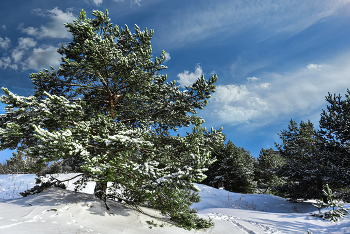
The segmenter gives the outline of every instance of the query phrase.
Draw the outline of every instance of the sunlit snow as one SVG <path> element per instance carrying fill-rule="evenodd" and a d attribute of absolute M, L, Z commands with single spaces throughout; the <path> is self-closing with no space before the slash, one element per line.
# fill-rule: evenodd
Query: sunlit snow
<path fill-rule="evenodd" d="M 298 203 L 291 203 L 282 198 L 270 195 L 256 194 L 244 194 L 234 193 L 200 184 L 195 184 L 200 190 L 201 202 L 193 204 L 192 208 L 197 209 L 200 217 L 213 218 L 215 226 L 206 230 L 196 231 L 189 231 L 173 226 L 167 217 L 163 217 L 159 213 L 147 208 L 142 208 L 144 215 L 117 202 L 109 201 L 111 210 L 107 211 L 93 195 L 94 182 L 89 182 L 84 190 L 80 193 L 74 193 L 74 181 L 66 182 L 68 189 L 50 188 L 39 194 L 22 198 L 18 193 L 35 186 L 35 175 L 0 175 L 0 233 L 10 234 L 27 233 L 102 233 L 169 233 L 173 234 L 188 233 L 195 233 L 199 234 L 206 233 L 231 233 L 247 233 L 251 234 L 266 233 L 306 233 L 310 231 L 315 234 L 324 233 L 350 233 L 350 220 L 349 216 L 336 223 L 310 216 L 310 212 L 319 212 L 310 202 Z M 62 180 L 73 177 L 77 174 L 54 175 Z M 151 225 L 146 221 L 152 221 L 158 225 Z M 345 204 L 344 208 L 350 208 L 350 204 Z"/>

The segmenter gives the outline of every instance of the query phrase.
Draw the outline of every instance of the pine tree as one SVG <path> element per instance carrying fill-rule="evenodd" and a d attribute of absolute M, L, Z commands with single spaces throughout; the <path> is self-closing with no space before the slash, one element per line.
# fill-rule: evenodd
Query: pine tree
<path fill-rule="evenodd" d="M 285 159 L 278 152 L 271 148 L 269 149 L 262 149 L 257 160 L 255 171 L 255 179 L 257 182 L 258 192 L 263 193 L 279 195 L 276 188 L 284 184 L 284 179 L 276 175 L 277 170 L 285 164 Z"/>
<path fill-rule="evenodd" d="M 350 92 L 348 89 L 344 100 L 341 95 L 332 95 L 329 93 L 325 100 L 329 103 L 326 110 L 321 113 L 320 124 L 320 129 L 319 133 L 324 140 L 322 147 L 323 160 L 328 162 L 329 166 L 327 177 L 331 179 L 327 182 L 331 187 L 340 193 L 344 190 L 349 194 L 342 194 L 348 198 L 343 198 L 349 200 L 350 195 L 349 191 L 350 183 L 350 175 L 349 173 L 350 163 L 350 97 Z"/>
<path fill-rule="evenodd" d="M 256 183 L 254 180 L 254 158 L 250 155 L 249 151 L 247 151 L 243 148 L 235 146 L 230 139 L 227 144 L 223 144 L 221 147 L 217 148 L 213 151 L 212 155 L 217 160 L 209 168 L 209 169 L 206 173 L 208 177 L 203 183 L 216 187 L 223 187 L 229 191 L 241 193 L 253 193 L 256 187 Z"/>
<path fill-rule="evenodd" d="M 22 151 L 18 151 L 16 154 L 16 152 L 12 152 L 12 157 L 8 158 L 2 165 L 0 162 L 0 174 L 24 174 L 31 173 L 33 172 L 30 168 L 36 163 L 34 159 L 29 157 Z"/>
<path fill-rule="evenodd" d="M 158 73 L 166 67 L 161 64 L 165 59 L 165 51 L 157 58 L 152 57 L 151 41 L 153 30 L 141 30 L 135 25 L 135 32 L 131 33 L 127 26 L 120 28 L 111 24 L 107 12 L 93 11 L 94 19 L 87 19 L 83 11 L 77 21 L 65 24 L 73 36 L 73 41 L 57 50 L 62 56 L 61 68 L 56 69 L 52 68 L 29 75 L 36 90 L 33 96 L 21 97 L 14 94 L 5 88 L 1 101 L 6 104 L 6 115 L 0 115 L 0 150 L 8 148 L 25 148 L 26 153 L 32 157 L 47 162 L 56 162 L 67 160 L 78 160 L 84 179 L 91 179 L 96 182 L 95 196 L 102 200 L 108 209 L 107 198 L 118 199 L 136 207 L 145 206 L 156 208 L 187 229 L 206 227 L 213 223 L 197 218 L 189 208 L 192 203 L 199 201 L 198 191 L 193 183 L 202 181 L 205 177 L 204 172 L 213 161 L 210 157 L 211 150 L 224 141 L 221 131 L 203 129 L 199 126 L 205 121 L 196 114 L 196 109 L 201 109 L 207 104 L 207 100 L 215 90 L 216 75 L 206 81 L 203 76 L 183 91 L 174 82 L 166 83 L 167 77 Z M 193 124 L 193 131 L 184 136 L 173 136 L 169 132 Z M 112 182 L 111 186 L 106 182 Z"/>
<path fill-rule="evenodd" d="M 299 128 L 294 121 L 290 122 L 289 129 L 281 131 L 280 136 L 283 142 L 278 148 L 281 154 L 287 161 L 280 171 L 280 175 L 288 178 L 289 183 L 280 188 L 287 196 L 295 198 L 319 198 L 324 195 L 320 192 L 327 183 L 344 197 L 342 199 L 349 200 L 349 194 L 350 178 L 349 174 L 350 162 L 350 152 L 349 148 L 350 138 L 349 128 L 350 118 L 350 93 L 349 89 L 345 99 L 342 99 L 341 95 L 330 95 L 326 96 L 326 100 L 329 104 L 326 110 L 323 110 L 319 124 L 320 130 L 315 130 L 312 123 L 301 122 Z"/>
<path fill-rule="evenodd" d="M 322 189 L 325 184 L 324 178 L 327 164 L 328 163 L 322 162 L 322 157 L 320 154 L 320 145 L 322 145 L 322 140 L 317 133 L 313 125 L 310 121 L 306 122 L 302 121 L 299 125 L 291 119 L 288 130 L 282 130 L 279 135 L 282 140 L 282 145 L 276 145 L 281 155 L 287 162 L 282 166 L 278 172 L 279 176 L 286 178 L 287 183 L 278 188 L 279 192 L 285 194 L 283 195 L 291 199 L 301 199 L 320 198 Z"/>

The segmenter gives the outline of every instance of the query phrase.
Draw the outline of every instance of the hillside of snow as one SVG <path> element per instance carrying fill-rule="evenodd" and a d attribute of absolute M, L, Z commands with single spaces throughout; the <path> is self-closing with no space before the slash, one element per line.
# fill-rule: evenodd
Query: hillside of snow
<path fill-rule="evenodd" d="M 193 204 L 192 208 L 197 209 L 200 217 L 213 218 L 215 226 L 208 229 L 197 231 L 188 231 L 174 226 L 170 223 L 168 218 L 151 209 L 143 208 L 144 213 L 140 213 L 117 202 L 109 201 L 111 209 L 107 211 L 92 194 L 94 183 L 90 182 L 82 192 L 74 193 L 74 181 L 66 182 L 67 190 L 56 188 L 50 188 L 39 194 L 22 198 L 18 193 L 35 186 L 35 175 L 0 175 L 0 234 L 14 234 L 51 233 L 55 234 L 72 233 L 98 233 L 102 234 L 115 233 L 140 233 L 144 234 L 151 233 L 170 233 L 174 234 L 187 233 L 194 233 L 198 234 L 207 233 L 231 233 L 237 234 L 244 233 L 254 234 L 263 233 L 307 233 L 308 230 L 315 234 L 324 233 L 350 233 L 350 219 L 349 215 L 340 221 L 335 223 L 311 216 L 310 212 L 315 213 L 319 211 L 310 203 L 291 203 L 282 198 L 276 196 L 259 194 L 244 194 L 234 193 L 200 184 L 196 184 L 200 189 L 201 202 Z M 74 174 L 55 175 L 61 180 L 73 177 Z M 344 208 L 350 208 L 350 204 L 345 204 Z"/>

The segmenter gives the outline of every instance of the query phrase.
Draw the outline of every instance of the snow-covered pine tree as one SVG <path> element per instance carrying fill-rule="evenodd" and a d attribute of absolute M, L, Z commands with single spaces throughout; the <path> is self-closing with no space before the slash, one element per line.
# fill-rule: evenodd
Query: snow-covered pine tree
<path fill-rule="evenodd" d="M 203 76 L 182 92 L 174 82 L 166 83 L 167 77 L 158 73 L 166 67 L 161 64 L 165 59 L 165 51 L 157 58 L 152 57 L 151 40 L 153 31 L 141 30 L 135 25 L 135 32 L 131 33 L 127 26 L 120 28 L 112 24 L 108 16 L 108 12 L 93 11 L 94 19 L 87 19 L 83 11 L 77 21 L 65 24 L 73 36 L 73 41 L 57 50 L 62 56 L 61 66 L 57 69 L 51 68 L 30 75 L 36 90 L 34 96 L 20 97 L 3 88 L 5 94 L 1 98 L 1 102 L 7 104 L 6 114 L 0 116 L 0 150 L 8 148 L 13 149 L 25 146 L 26 153 L 32 157 L 49 162 L 54 162 L 76 158 L 81 159 L 84 178 L 96 181 L 95 195 L 107 204 L 107 197 L 122 200 L 136 207 L 145 206 L 156 208 L 182 226 L 188 229 L 206 227 L 213 223 L 197 217 L 190 208 L 191 203 L 200 201 L 197 190 L 193 183 L 202 181 L 205 177 L 204 172 L 213 161 L 210 157 L 212 148 L 224 141 L 221 131 L 213 130 L 209 131 L 200 127 L 204 120 L 196 114 L 196 109 L 203 109 L 215 88 L 216 75 L 206 81 Z M 193 131 L 184 136 L 172 136 L 169 131 L 194 124 Z M 106 182 L 112 182 L 111 186 Z"/>

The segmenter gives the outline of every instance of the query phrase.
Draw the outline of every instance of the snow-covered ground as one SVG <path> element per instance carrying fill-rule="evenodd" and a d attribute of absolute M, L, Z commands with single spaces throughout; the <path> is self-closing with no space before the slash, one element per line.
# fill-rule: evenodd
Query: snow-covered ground
<path fill-rule="evenodd" d="M 35 175 L 0 175 L 0 233 L 4 234 L 65 233 L 99 233 L 103 234 L 112 233 L 144 234 L 151 233 L 177 234 L 188 233 L 201 234 L 205 233 L 222 234 L 228 233 L 233 234 L 247 233 L 251 234 L 260 233 L 307 233 L 308 230 L 315 234 L 324 233 L 350 233 L 350 215 L 335 223 L 310 216 L 309 212 L 319 212 L 311 203 L 290 203 L 279 197 L 268 195 L 255 194 L 249 195 L 234 193 L 199 184 L 196 185 L 201 189 L 200 193 L 202 201 L 193 205 L 192 208 L 198 209 L 199 216 L 207 218 L 214 218 L 215 227 L 200 231 L 187 231 L 169 224 L 168 219 L 151 209 L 143 208 L 145 215 L 116 202 L 109 201 L 111 209 L 107 211 L 92 195 L 93 183 L 88 184 L 83 193 L 76 193 L 72 191 L 74 186 L 71 182 L 67 183 L 69 189 L 50 188 L 39 194 L 22 198 L 18 193 L 35 186 Z M 61 174 L 59 179 L 71 178 L 75 174 Z M 343 206 L 350 209 L 350 203 Z"/>

